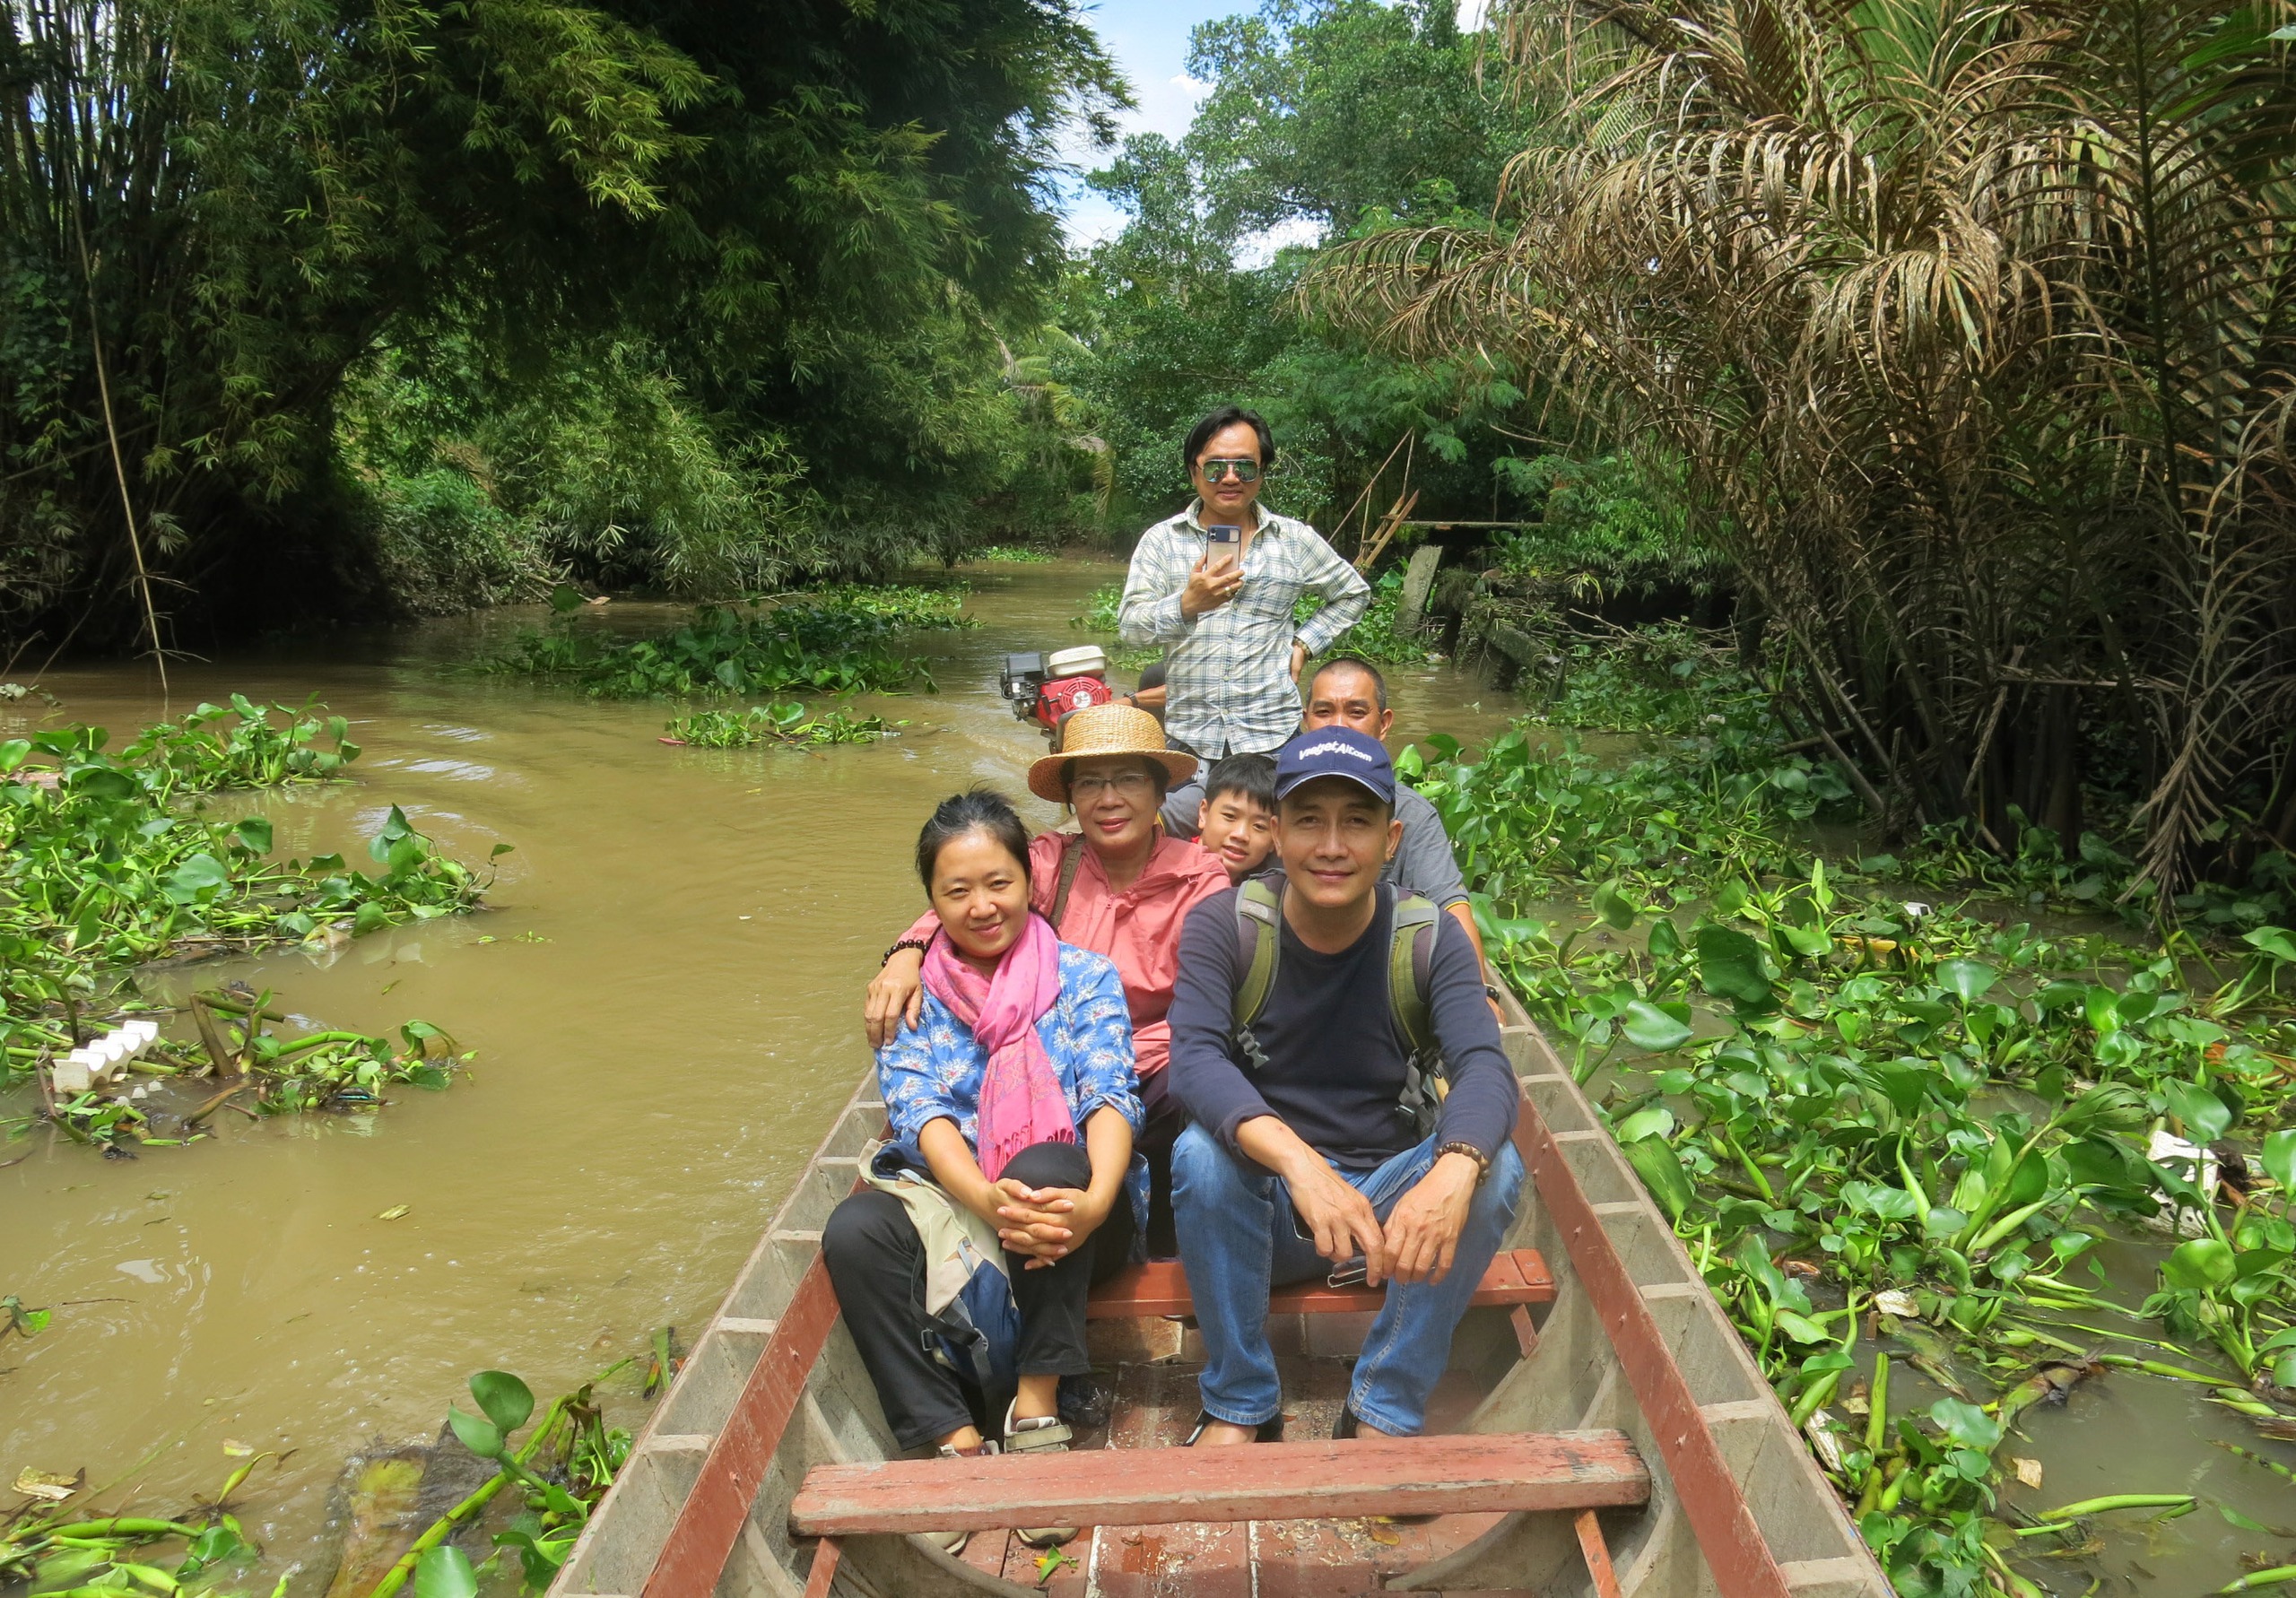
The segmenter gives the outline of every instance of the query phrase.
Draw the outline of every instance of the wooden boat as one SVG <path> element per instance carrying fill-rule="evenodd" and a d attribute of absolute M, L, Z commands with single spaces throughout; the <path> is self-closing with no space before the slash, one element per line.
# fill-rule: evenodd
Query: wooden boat
<path fill-rule="evenodd" d="M 648 1423 L 550 1593 L 635 1597 L 953 1598 L 961 1594 L 1318 1598 L 1392 1591 L 1561 1598 L 1888 1598 L 1890 1587 L 1724 1314 L 1569 1074 L 1518 1008 L 1504 1034 L 1526 1097 L 1516 1139 L 1530 1174 L 1513 1233 L 1461 1326 L 1423 1437 L 1177 1448 L 1197 1408 L 1186 1284 L 1175 1267 L 1152 1264 L 1110 1281 L 1092 1301 L 1093 1352 L 1117 1394 L 1111 1424 L 1064 1456 L 899 1462 L 819 1257 L 820 1229 L 855 1182 L 861 1150 L 884 1125 L 872 1077 L 840 1116 Z M 1283 1363 L 1291 1439 L 1326 1438 L 1377 1295 L 1319 1286 L 1279 1293 L 1269 1324 Z M 1010 1528 L 1053 1523 L 1086 1527 L 1057 1561 L 1022 1545 Z M 912 1532 L 961 1529 L 975 1533 L 956 1557 Z"/>

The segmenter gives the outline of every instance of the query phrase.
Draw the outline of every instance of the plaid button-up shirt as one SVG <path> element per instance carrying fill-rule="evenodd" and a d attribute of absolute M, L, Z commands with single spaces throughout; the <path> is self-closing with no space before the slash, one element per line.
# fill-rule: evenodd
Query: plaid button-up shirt
<path fill-rule="evenodd" d="M 1369 584 L 1307 524 L 1259 507 L 1260 524 L 1244 558 L 1242 584 L 1230 602 L 1190 621 L 1181 614 L 1181 592 L 1207 547 L 1199 499 L 1186 511 L 1146 530 L 1133 554 L 1119 612 L 1119 637 L 1130 647 L 1162 647 L 1167 650 L 1167 729 L 1209 760 L 1223 752 L 1267 752 L 1277 749 L 1299 730 L 1300 694 L 1290 674 L 1290 648 L 1296 638 L 1313 655 L 1326 651 L 1361 618 L 1370 600 Z M 1304 623 L 1294 624 L 1295 603 L 1306 593 L 1323 596 L 1325 606 Z"/>

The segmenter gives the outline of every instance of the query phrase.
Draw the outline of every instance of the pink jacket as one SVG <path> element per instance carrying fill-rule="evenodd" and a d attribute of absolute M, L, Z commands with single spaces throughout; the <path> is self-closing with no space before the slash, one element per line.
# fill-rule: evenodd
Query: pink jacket
<path fill-rule="evenodd" d="M 1182 924 L 1194 905 L 1231 886 L 1220 859 L 1194 843 L 1161 836 L 1139 877 L 1122 892 L 1112 891 L 1096 856 L 1073 834 L 1044 833 L 1031 840 L 1030 866 L 1032 908 L 1049 916 L 1057 885 L 1064 846 L 1083 850 L 1057 932 L 1062 942 L 1109 956 L 1118 969 L 1130 1012 L 1137 1073 L 1144 1078 L 1164 1068 L 1170 1043 L 1165 1015 L 1172 999 Z M 907 936 L 927 939 L 938 927 L 937 918 L 929 911 L 910 928 Z"/>

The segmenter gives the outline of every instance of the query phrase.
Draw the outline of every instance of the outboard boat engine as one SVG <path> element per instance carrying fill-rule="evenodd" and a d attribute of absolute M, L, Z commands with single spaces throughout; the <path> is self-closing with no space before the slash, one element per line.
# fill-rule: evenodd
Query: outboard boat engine
<path fill-rule="evenodd" d="M 1107 681 L 1108 662 L 1105 651 L 1098 646 L 1086 646 L 1047 653 L 1007 653 L 1000 679 L 1000 690 L 1019 719 L 1035 722 L 1057 746 L 1061 719 L 1074 710 L 1112 701 L 1115 696 Z"/>

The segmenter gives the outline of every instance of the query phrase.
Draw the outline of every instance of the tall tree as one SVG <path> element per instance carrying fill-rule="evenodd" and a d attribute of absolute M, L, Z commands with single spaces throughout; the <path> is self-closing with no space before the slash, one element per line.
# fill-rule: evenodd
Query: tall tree
<path fill-rule="evenodd" d="M 1594 7 L 1561 0 L 1512 8 L 1516 71 L 1570 107 L 1515 160 L 1507 229 L 1396 232 L 1341 251 L 1322 300 L 1422 352 L 1501 347 L 1545 369 L 1619 437 L 1659 439 L 1688 465 L 1696 494 L 1726 508 L 1729 551 L 1810 686 L 1808 715 L 1901 822 L 1961 820 L 2004 848 L 2018 847 L 2017 814 L 2077 838 L 2089 754 L 2115 743 L 2130 751 L 2149 883 L 2163 890 L 2296 842 L 2296 485 L 2288 441 L 2296 394 L 2296 91 L 2284 8 L 2202 0 L 2073 0 L 2037 9 L 1973 0 L 1707 0 Z"/>
<path fill-rule="evenodd" d="M 338 608 L 374 584 L 373 548 L 349 530 L 336 419 L 346 375 L 382 352 L 462 355 L 469 369 L 445 385 L 493 412 L 567 371 L 651 373 L 668 383 L 724 460 L 761 436 L 833 490 L 866 479 L 901 507 L 957 502 L 991 476 L 1001 439 L 965 423 L 1001 371 L 987 320 L 1043 290 L 1058 259 L 1044 189 L 1058 120 L 1103 116 L 1122 89 L 1068 0 L 883 0 L 753 7 L 512 0 L 0 0 L 0 630 L 20 641 L 124 642 L 170 612 Z"/>
<path fill-rule="evenodd" d="M 1440 220 L 1465 230 L 1486 225 L 1505 154 L 1519 139 L 1519 108 L 1479 70 L 1492 39 L 1462 32 L 1440 0 L 1385 5 L 1374 0 L 1272 0 L 1258 12 L 1203 24 L 1193 36 L 1187 70 L 1209 87 L 1188 134 L 1177 144 L 1155 135 L 1136 135 L 1092 182 L 1132 214 L 1122 234 L 1094 250 L 1071 312 L 1091 355 L 1069 366 L 1079 389 L 1099 407 L 1124 499 L 1138 513 L 1170 509 L 1185 489 L 1175 450 L 1188 425 L 1210 405 L 1231 399 L 1260 407 L 1275 423 L 1284 460 L 1274 495 L 1290 512 L 1328 518 L 1342 515 L 1407 434 L 1419 440 L 1408 456 L 1398 452 L 1378 488 L 1380 509 L 1401 485 L 1407 457 L 1425 509 L 1487 516 L 1496 485 L 1491 466 L 1512 447 L 1490 426 L 1521 400 L 1511 365 L 1474 356 L 1431 362 L 1398 359 L 1302 310 L 1293 294 L 1311 248 L 1352 233 Z"/>

